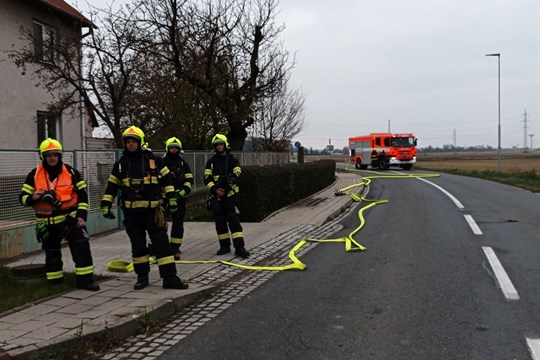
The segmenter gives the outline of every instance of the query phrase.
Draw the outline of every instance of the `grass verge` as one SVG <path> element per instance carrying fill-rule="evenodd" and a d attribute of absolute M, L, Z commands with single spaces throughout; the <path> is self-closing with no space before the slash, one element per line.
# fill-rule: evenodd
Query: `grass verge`
<path fill-rule="evenodd" d="M 525 172 L 499 173 L 498 171 L 488 170 L 481 171 L 473 170 L 471 171 L 459 169 L 452 169 L 444 168 L 438 169 L 430 167 L 429 170 L 425 168 L 421 170 L 427 170 L 438 171 L 458 175 L 476 177 L 494 181 L 514 186 L 534 192 L 540 192 L 540 174 L 534 171 Z M 421 169 L 421 167 L 417 167 L 417 169 Z"/>
<path fill-rule="evenodd" d="M 19 280 L 13 279 L 9 268 L 4 266 L 0 266 L 0 294 L 9 294 L 9 296 L 0 296 L 0 314 L 23 305 L 28 304 L 47 297 L 75 289 L 75 274 L 71 273 L 64 273 L 64 283 L 52 286 L 48 284 L 46 278 L 40 278 L 29 280 Z M 95 278 L 100 280 L 100 277 Z"/>

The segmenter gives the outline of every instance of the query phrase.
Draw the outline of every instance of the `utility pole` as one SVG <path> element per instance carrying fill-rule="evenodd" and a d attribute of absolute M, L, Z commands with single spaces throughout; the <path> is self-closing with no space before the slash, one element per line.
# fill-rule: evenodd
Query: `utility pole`
<path fill-rule="evenodd" d="M 524 138 L 523 145 L 523 150 L 526 151 L 527 149 L 527 128 L 528 130 L 527 121 L 528 123 L 527 117 L 528 113 L 527 112 L 525 108 L 523 115 L 524 116 L 524 120 L 522 122 L 524 123 L 523 127 L 524 131 L 523 140 Z"/>
<path fill-rule="evenodd" d="M 457 138 L 456 129 L 454 129 L 453 134 L 453 140 L 454 148 L 456 148 Z"/>
<path fill-rule="evenodd" d="M 391 130 L 391 121 L 389 118 L 388 123 L 388 131 L 390 134 Z"/>

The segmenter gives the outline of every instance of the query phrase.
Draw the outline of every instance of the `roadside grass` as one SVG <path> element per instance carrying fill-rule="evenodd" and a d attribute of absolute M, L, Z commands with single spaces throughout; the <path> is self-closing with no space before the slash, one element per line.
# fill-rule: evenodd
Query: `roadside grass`
<path fill-rule="evenodd" d="M 47 281 L 44 277 L 28 280 L 23 280 L 13 279 L 9 268 L 4 266 L 0 266 L 0 294 L 6 294 L 0 297 L 0 314 L 7 311 L 48 297 L 57 294 L 69 291 L 75 289 L 75 274 L 64 272 L 64 283 L 52 286 L 48 285 Z M 96 276 L 96 280 L 104 278 Z"/>
<path fill-rule="evenodd" d="M 476 177 L 498 182 L 518 187 L 533 192 L 540 192 L 540 173 L 535 171 L 521 172 L 499 172 L 495 170 L 484 170 L 480 171 L 476 170 L 466 170 L 455 168 L 442 167 L 438 168 L 435 166 L 426 167 L 418 166 L 416 169 L 431 170 L 449 173 L 458 175 Z"/>

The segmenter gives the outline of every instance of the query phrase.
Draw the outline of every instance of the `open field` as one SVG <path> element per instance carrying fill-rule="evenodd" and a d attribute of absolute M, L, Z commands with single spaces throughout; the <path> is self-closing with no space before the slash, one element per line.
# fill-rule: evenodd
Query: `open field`
<path fill-rule="evenodd" d="M 443 170 L 448 169 L 453 170 L 476 171 L 498 171 L 498 160 L 496 151 L 490 152 L 473 152 L 425 153 L 419 152 L 417 155 L 417 164 L 413 167 L 435 170 Z M 503 151 L 501 154 L 501 170 L 505 173 L 528 172 L 534 171 L 540 174 L 540 151 L 523 152 Z M 326 159 L 332 159 L 338 162 L 347 162 L 347 156 L 335 155 L 306 156 L 305 161 L 314 161 Z"/>
<path fill-rule="evenodd" d="M 417 156 L 417 162 L 416 167 L 424 169 L 441 170 L 449 169 L 450 170 L 477 171 L 498 171 L 498 164 L 497 151 L 491 152 L 474 152 L 452 153 L 419 153 Z M 526 152 L 501 152 L 501 169 L 503 173 L 535 172 L 540 174 L 540 151 Z"/>

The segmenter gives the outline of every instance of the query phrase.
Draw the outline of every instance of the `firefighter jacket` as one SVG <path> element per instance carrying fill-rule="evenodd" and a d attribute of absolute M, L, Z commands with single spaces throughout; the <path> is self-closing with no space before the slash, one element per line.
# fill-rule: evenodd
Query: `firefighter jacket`
<path fill-rule="evenodd" d="M 162 195 L 163 190 L 168 198 L 176 198 L 170 170 L 161 164 L 161 161 L 157 161 L 153 153 L 148 150 L 142 150 L 132 153 L 125 151 L 121 158 L 115 162 L 111 173 L 108 179 L 107 187 L 101 202 L 101 207 L 110 207 L 118 193 L 121 189 L 121 205 L 124 210 L 143 210 L 151 208 L 155 208 L 159 205 Z"/>
<path fill-rule="evenodd" d="M 173 183 L 175 190 L 179 192 L 184 191 L 184 196 L 190 193 L 192 189 L 193 183 L 193 176 L 189 164 L 178 154 L 174 154 L 168 153 L 163 156 L 162 161 L 163 165 L 167 167 L 171 172 L 174 178 Z"/>
<path fill-rule="evenodd" d="M 223 188 L 226 192 L 226 197 L 232 196 L 239 192 L 239 188 L 238 183 L 241 172 L 241 168 L 239 162 L 235 156 L 228 151 L 227 151 L 223 153 L 217 153 L 207 161 L 204 174 L 204 182 L 212 195 L 215 195 L 217 188 Z"/>
<path fill-rule="evenodd" d="M 36 213 L 36 218 L 46 218 L 49 224 L 59 223 L 65 220 L 65 215 L 69 214 L 73 217 L 83 218 L 86 222 L 88 209 L 88 202 L 87 185 L 78 171 L 74 168 L 61 162 L 53 168 L 48 168 L 42 164 L 35 168 L 28 174 L 19 196 L 19 200 L 22 205 L 33 207 Z M 50 202 L 36 201 L 31 200 L 33 193 L 39 190 L 50 191 L 54 191 L 54 198 L 59 202 L 53 206 Z"/>

